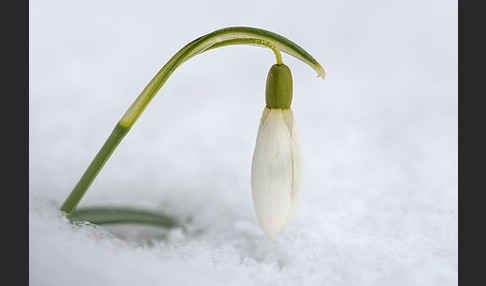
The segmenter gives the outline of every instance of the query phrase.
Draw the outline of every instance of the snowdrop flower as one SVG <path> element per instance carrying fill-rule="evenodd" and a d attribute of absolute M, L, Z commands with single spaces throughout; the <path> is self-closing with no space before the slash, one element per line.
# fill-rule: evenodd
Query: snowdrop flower
<path fill-rule="evenodd" d="M 268 74 L 266 90 L 266 103 L 260 123 L 253 157 L 251 177 L 252 195 L 258 221 L 265 234 L 269 237 L 273 237 L 283 229 L 293 217 L 298 203 L 300 182 L 301 160 L 293 113 L 290 107 L 292 96 L 292 77 L 289 68 L 283 64 L 277 64 L 272 66 Z"/>
<path fill-rule="evenodd" d="M 96 224 L 107 223 L 137 223 L 162 225 L 168 227 L 175 225 L 177 220 L 173 220 L 164 215 L 130 208 L 112 207 L 92 208 L 76 210 L 79 203 L 116 148 L 128 133 L 151 101 L 168 79 L 179 66 L 193 57 L 217 48 L 236 45 L 256 45 L 271 49 L 275 56 L 276 64 L 272 66 L 267 76 L 266 91 L 266 105 L 261 120 L 253 156 L 251 175 L 252 196 L 258 221 L 265 234 L 269 237 L 273 237 L 287 225 L 294 215 L 298 203 L 301 163 L 293 113 L 290 107 L 292 99 L 292 76 L 288 67 L 282 63 L 281 51 L 300 60 L 314 69 L 319 77 L 324 78 L 327 72 L 312 56 L 301 47 L 283 36 L 270 31 L 253 27 L 226 27 L 199 37 L 182 47 L 155 75 L 136 98 L 115 126 L 113 130 L 59 209 L 73 220 L 87 220 Z"/>

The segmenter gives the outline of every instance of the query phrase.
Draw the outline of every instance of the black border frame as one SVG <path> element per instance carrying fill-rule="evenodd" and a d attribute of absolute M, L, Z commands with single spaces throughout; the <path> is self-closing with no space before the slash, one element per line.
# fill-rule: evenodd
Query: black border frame
<path fill-rule="evenodd" d="M 1 79 L 2 95 L 0 119 L 2 123 L 2 156 L 2 186 L 1 190 L 3 195 L 0 206 L 3 228 L 8 229 L 8 233 L 2 233 L 3 259 L 5 266 L 2 272 L 2 281 L 7 284 L 24 285 L 29 285 L 29 222 L 28 218 L 29 210 L 29 105 L 29 36 L 28 32 L 29 22 L 29 0 L 18 1 L 2 2 L 1 9 L 0 26 L 2 30 L 2 75 Z"/>

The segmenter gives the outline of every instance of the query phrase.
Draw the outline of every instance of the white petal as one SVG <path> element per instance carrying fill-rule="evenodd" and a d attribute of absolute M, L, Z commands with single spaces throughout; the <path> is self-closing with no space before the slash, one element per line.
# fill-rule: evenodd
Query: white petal
<path fill-rule="evenodd" d="M 291 196 L 292 207 L 288 218 L 289 222 L 295 215 L 296 210 L 299 204 L 301 179 L 302 175 L 301 156 L 300 145 L 298 141 L 297 131 L 296 131 L 294 118 L 292 110 L 289 109 L 285 112 L 283 112 L 284 118 L 289 128 L 290 132 L 290 137 L 292 153 L 293 174 L 293 180 Z"/>
<path fill-rule="evenodd" d="M 265 108 L 260 124 L 253 157 L 252 170 L 252 194 L 256 213 L 259 223 L 266 235 L 272 237 L 283 229 L 295 211 L 298 199 L 298 195 L 300 174 L 300 156 L 296 139 L 293 115 L 291 110 L 273 109 Z"/>

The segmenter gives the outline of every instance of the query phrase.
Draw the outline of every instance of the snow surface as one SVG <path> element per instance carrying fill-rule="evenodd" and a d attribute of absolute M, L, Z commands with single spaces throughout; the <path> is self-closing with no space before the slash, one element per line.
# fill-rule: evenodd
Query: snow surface
<path fill-rule="evenodd" d="M 457 1 L 317 1 L 313 2 L 247 1 L 240 3 L 220 1 L 214 6 L 199 2 L 127 1 L 36 1 L 30 1 L 30 228 L 29 251 L 30 285 L 457 285 Z M 300 44 L 329 70 L 326 80 L 317 79 L 313 69 L 285 54 L 284 60 L 294 75 L 294 112 L 302 148 L 304 171 L 300 208 L 291 224 L 273 240 L 266 239 L 257 225 L 251 199 L 250 182 L 251 159 L 264 100 L 265 77 L 274 59 L 269 50 L 252 47 L 221 48 L 196 57 L 183 65 L 171 77 L 112 156 L 84 198 L 80 205 L 119 204 L 161 210 L 184 221 L 185 228 L 168 231 L 131 226 L 103 227 L 69 224 L 57 210 L 130 103 L 163 64 L 183 45 L 201 35 L 222 27 L 247 24 L 278 32 Z"/>

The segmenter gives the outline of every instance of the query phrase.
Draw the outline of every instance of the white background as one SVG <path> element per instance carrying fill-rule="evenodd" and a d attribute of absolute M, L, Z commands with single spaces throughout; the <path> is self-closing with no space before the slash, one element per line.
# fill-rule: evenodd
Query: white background
<path fill-rule="evenodd" d="M 30 285 L 456 285 L 457 277 L 457 1 L 446 0 L 404 1 L 243 1 L 30 1 Z M 183 64 L 165 84 L 103 169 L 80 205 L 119 204 L 159 209 L 187 221 L 187 229 L 170 231 L 168 239 L 154 241 L 151 245 L 120 238 L 103 228 L 69 226 L 57 210 L 122 115 L 148 81 L 178 49 L 197 37 L 223 27 L 244 25 L 275 31 L 302 46 L 329 71 L 326 80 L 320 80 L 309 66 L 286 54 L 283 61 L 292 69 L 294 81 L 294 110 L 304 158 L 304 180 L 300 207 L 294 221 L 273 241 L 265 238 L 256 224 L 250 190 L 250 167 L 259 119 L 264 106 L 265 77 L 274 60 L 271 50 L 246 46 L 227 47 L 207 52 Z"/>

